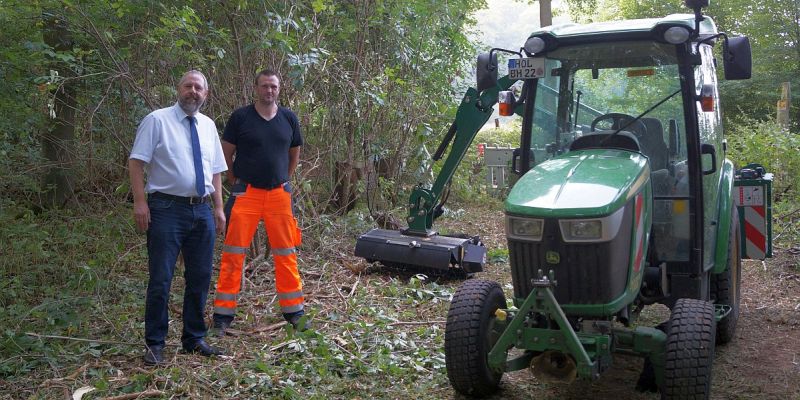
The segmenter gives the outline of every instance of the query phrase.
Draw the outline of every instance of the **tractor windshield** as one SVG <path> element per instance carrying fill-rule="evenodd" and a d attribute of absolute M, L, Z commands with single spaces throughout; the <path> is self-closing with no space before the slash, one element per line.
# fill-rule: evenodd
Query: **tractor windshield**
<path fill-rule="evenodd" d="M 663 231 L 656 246 L 661 260 L 688 261 L 689 228 L 688 223 L 688 184 L 686 170 L 687 151 L 684 136 L 684 115 L 680 86 L 681 82 L 677 62 L 676 46 L 644 41 L 631 41 L 567 46 L 548 52 L 546 56 L 546 76 L 538 81 L 534 111 L 532 143 L 535 149 L 549 148 L 569 152 L 571 143 L 581 137 L 601 131 L 608 133 L 622 130 L 621 134 L 636 137 L 642 154 L 649 157 L 655 202 L 654 229 Z"/>

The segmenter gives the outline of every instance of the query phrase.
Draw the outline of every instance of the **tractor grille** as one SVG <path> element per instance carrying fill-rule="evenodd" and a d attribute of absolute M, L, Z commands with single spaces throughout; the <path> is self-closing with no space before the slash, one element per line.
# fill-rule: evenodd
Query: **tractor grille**
<path fill-rule="evenodd" d="M 537 278 L 537 270 L 541 269 L 546 275 L 550 269 L 554 271 L 557 284 L 554 291 L 555 296 L 560 304 L 606 304 L 619 297 L 625 289 L 628 278 L 631 238 L 631 212 L 627 209 L 618 235 L 612 241 L 600 243 L 566 243 L 562 242 L 557 220 L 545 220 L 544 235 L 542 242 L 528 242 L 509 240 L 508 243 L 514 293 L 516 298 L 526 298 L 532 289 L 531 280 Z M 558 264 L 548 264 L 546 255 L 548 251 L 558 253 L 560 260 Z"/>

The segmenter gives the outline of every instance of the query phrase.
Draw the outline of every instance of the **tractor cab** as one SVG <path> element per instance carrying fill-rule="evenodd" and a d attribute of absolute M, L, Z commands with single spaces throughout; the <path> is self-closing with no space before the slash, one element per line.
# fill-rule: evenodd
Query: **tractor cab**
<path fill-rule="evenodd" d="M 637 286 L 635 274 L 643 270 L 646 278 L 640 299 L 646 302 L 661 301 L 670 304 L 682 296 L 708 300 L 708 279 L 703 279 L 703 272 L 714 269 L 720 216 L 720 186 L 724 170 L 731 175 L 732 165 L 726 164 L 713 47 L 721 41 L 729 79 L 749 77 L 748 62 L 749 48 L 740 44 L 732 49 L 708 16 L 698 22 L 690 13 L 655 19 L 548 27 L 532 33 L 521 50 L 508 63 L 508 77 L 523 81 L 519 97 L 511 90 L 499 92 L 501 114 L 522 116 L 523 126 L 518 154 L 531 156 L 514 161 L 515 171 L 521 178 L 505 202 L 512 264 L 529 259 L 531 246 L 542 248 L 537 251 L 539 265 L 570 269 L 562 260 L 573 260 L 577 268 L 585 271 L 585 262 L 570 254 L 588 249 L 610 252 L 604 258 L 607 264 L 619 264 L 615 241 L 608 240 L 609 218 L 626 207 L 624 203 L 639 194 L 645 197 L 643 221 L 649 227 L 638 244 L 643 254 L 632 254 L 633 265 L 630 273 L 608 271 L 609 265 L 596 272 L 612 287 Z M 489 82 L 493 77 L 485 77 L 496 55 L 479 57 L 478 82 Z M 520 224 L 527 226 L 541 224 L 542 236 L 538 242 L 517 229 Z M 523 298 L 527 290 L 516 293 Z M 521 273 L 521 280 L 531 278 Z M 619 296 L 621 290 L 608 295 Z"/>

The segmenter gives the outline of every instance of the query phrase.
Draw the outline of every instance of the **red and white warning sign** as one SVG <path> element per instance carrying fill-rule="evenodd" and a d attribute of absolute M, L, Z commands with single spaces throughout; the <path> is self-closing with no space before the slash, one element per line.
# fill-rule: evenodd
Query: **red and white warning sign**
<path fill-rule="evenodd" d="M 739 193 L 736 197 L 736 205 L 740 207 L 743 211 L 744 219 L 742 222 L 744 226 L 745 236 L 745 253 L 747 258 L 764 260 L 766 258 L 767 242 L 767 230 L 766 209 L 764 192 L 764 188 L 760 186 L 738 186 Z"/>

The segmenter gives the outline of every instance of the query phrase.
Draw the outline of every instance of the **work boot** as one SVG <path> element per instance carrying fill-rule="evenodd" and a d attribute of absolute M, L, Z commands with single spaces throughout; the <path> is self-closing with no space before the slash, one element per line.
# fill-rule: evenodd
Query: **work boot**
<path fill-rule="evenodd" d="M 146 352 L 144 356 L 144 361 L 145 365 L 152 366 L 160 366 L 165 364 L 163 356 L 163 346 L 152 345 L 150 346 L 146 346 Z"/>
<path fill-rule="evenodd" d="M 302 309 L 300 311 L 292 313 L 284 313 L 283 315 L 286 321 L 292 325 L 297 331 L 304 331 L 310 329 L 311 325 L 307 318 L 302 318 L 306 315 Z"/>
<path fill-rule="evenodd" d="M 228 329 L 231 325 L 231 322 L 214 319 L 212 327 L 210 330 L 210 336 L 221 337 L 225 336 Z"/>

